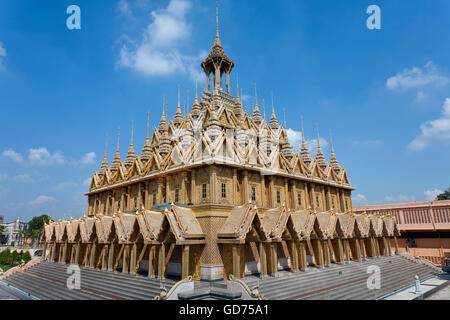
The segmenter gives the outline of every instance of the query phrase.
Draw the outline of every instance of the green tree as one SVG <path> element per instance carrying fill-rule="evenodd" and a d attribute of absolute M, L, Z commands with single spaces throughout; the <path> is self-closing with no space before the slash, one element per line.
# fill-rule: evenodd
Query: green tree
<path fill-rule="evenodd" d="M 18 251 L 17 253 L 17 250 L 16 250 L 12 252 L 9 258 L 8 263 L 10 265 L 14 266 L 20 263 L 19 259 L 20 255 Z"/>
<path fill-rule="evenodd" d="M 446 191 L 436 197 L 436 200 L 440 201 L 445 200 L 450 200 L 450 189 L 449 187 Z"/>
<path fill-rule="evenodd" d="M 49 216 L 44 214 L 44 215 L 33 217 L 28 223 L 27 229 L 23 230 L 23 232 L 22 232 L 25 237 L 30 238 L 34 241 L 39 240 L 43 232 L 44 228 L 44 224 L 49 222 L 50 221 L 50 217 Z"/>
<path fill-rule="evenodd" d="M 30 251 L 24 251 L 26 252 L 22 252 L 22 254 L 21 261 L 22 259 L 25 263 L 29 263 L 27 262 L 31 261 L 32 258 L 30 253 L 28 252 Z"/>

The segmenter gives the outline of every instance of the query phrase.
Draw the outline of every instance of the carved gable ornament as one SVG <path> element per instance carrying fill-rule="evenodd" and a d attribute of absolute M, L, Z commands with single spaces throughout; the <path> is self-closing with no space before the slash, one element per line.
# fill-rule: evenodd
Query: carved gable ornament
<path fill-rule="evenodd" d="M 366 238 L 369 237 L 370 224 L 370 220 L 367 214 L 356 214 L 355 217 L 355 233 L 358 237 L 362 238 Z"/>
<path fill-rule="evenodd" d="M 370 222 L 370 235 L 374 237 L 382 237 L 383 235 L 383 219 L 378 215 L 371 215 L 369 216 Z"/>
<path fill-rule="evenodd" d="M 244 205 L 235 207 L 232 210 L 224 225 L 218 233 L 218 239 L 238 239 L 243 241 L 246 239 L 247 235 L 252 229 L 253 226 L 255 229 L 264 240 L 269 239 L 269 235 L 263 227 L 262 222 L 257 213 L 256 208 L 249 203 Z"/>
<path fill-rule="evenodd" d="M 395 233 L 396 225 L 395 219 L 392 216 L 388 215 L 387 215 L 382 218 L 383 222 L 383 235 L 388 237 L 392 237 L 396 235 Z"/>
<path fill-rule="evenodd" d="M 196 219 L 192 210 L 188 208 L 184 208 L 176 206 L 172 204 L 169 211 L 167 208 L 164 213 L 166 217 L 169 222 L 171 230 L 177 240 L 200 239 L 204 239 L 205 236 L 203 232 L 197 219 Z"/>
<path fill-rule="evenodd" d="M 337 215 L 331 212 L 322 212 L 318 213 L 316 213 L 315 212 L 316 218 L 314 229 L 319 238 L 326 239 L 333 239 L 336 228 L 337 219 Z"/>
<path fill-rule="evenodd" d="M 114 220 L 112 216 L 106 216 L 102 215 L 96 219 L 95 222 L 96 232 L 99 243 L 108 243 L 112 242 L 115 235 L 115 233 Z"/>
<path fill-rule="evenodd" d="M 67 236 L 66 225 L 69 223 L 66 221 L 61 221 L 55 224 L 55 228 L 56 242 L 64 242 L 67 240 Z"/>
<path fill-rule="evenodd" d="M 45 224 L 44 229 L 43 238 L 42 236 L 42 241 L 48 242 L 52 242 L 56 239 L 54 230 L 55 228 L 55 223 L 53 222 L 48 223 L 50 224 Z"/>
<path fill-rule="evenodd" d="M 94 241 L 95 235 L 95 219 L 90 217 L 85 217 L 80 221 L 79 225 L 82 243 L 90 243 Z"/>
<path fill-rule="evenodd" d="M 114 222 L 115 230 L 117 234 L 118 238 L 118 242 L 121 244 L 128 244 L 135 241 L 139 233 L 139 227 L 136 215 L 134 214 L 118 213 L 114 218 Z"/>
<path fill-rule="evenodd" d="M 79 241 L 81 237 L 79 227 L 79 220 L 77 220 L 71 219 L 69 223 L 66 225 L 67 235 L 67 239 L 69 243 L 75 243 Z"/>
<path fill-rule="evenodd" d="M 355 225 L 355 218 L 354 214 L 350 213 L 338 213 L 337 215 L 337 219 L 336 230 L 340 238 L 352 238 L 354 233 Z"/>
<path fill-rule="evenodd" d="M 316 219 L 316 216 L 308 210 L 297 210 L 292 213 L 290 221 L 287 223 L 292 223 L 292 227 L 296 234 L 299 239 L 306 240 L 310 239 L 312 231 L 313 232 Z"/>
<path fill-rule="evenodd" d="M 162 234 L 165 228 L 164 226 L 165 220 L 165 215 L 161 213 L 148 210 L 142 210 L 137 213 L 136 217 L 140 228 L 140 233 L 142 234 L 144 241 L 148 242 L 155 241 L 161 241 Z"/>

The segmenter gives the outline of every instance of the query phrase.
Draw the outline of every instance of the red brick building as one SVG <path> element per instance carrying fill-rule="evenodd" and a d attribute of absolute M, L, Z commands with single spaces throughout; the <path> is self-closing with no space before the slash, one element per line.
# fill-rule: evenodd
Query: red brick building
<path fill-rule="evenodd" d="M 446 254 L 450 255 L 450 200 L 438 201 L 422 202 L 382 205 L 375 205 L 354 207 L 354 211 L 358 213 L 377 213 L 381 215 L 390 215 L 394 217 L 397 223 L 398 229 L 402 233 L 402 237 L 398 239 L 400 251 L 407 251 L 412 255 L 419 258 L 426 259 L 437 265 L 441 265 Z"/>

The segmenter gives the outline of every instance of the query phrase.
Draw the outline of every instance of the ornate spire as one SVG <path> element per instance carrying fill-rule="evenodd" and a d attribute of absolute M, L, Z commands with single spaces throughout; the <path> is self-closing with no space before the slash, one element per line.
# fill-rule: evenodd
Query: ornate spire
<path fill-rule="evenodd" d="M 318 163 L 321 168 L 325 168 L 327 165 L 324 154 L 323 153 L 321 149 L 320 142 L 320 137 L 318 123 L 317 126 L 317 150 L 316 159 Z"/>
<path fill-rule="evenodd" d="M 120 141 L 120 126 L 118 129 L 118 133 L 117 148 L 116 153 L 111 166 L 111 172 L 116 172 L 121 164 L 121 158 L 119 149 Z"/>
<path fill-rule="evenodd" d="M 255 105 L 253 115 L 253 119 L 258 126 L 260 125 L 262 121 L 262 117 L 260 111 L 259 112 L 258 102 L 257 91 L 256 82 L 255 85 Z"/>
<path fill-rule="evenodd" d="M 180 86 L 178 86 L 178 103 L 176 113 L 174 119 L 174 124 L 178 126 L 182 123 L 183 119 L 183 117 L 180 104 Z"/>
<path fill-rule="evenodd" d="M 194 118 L 198 116 L 200 112 L 200 107 L 198 99 L 197 81 L 196 79 L 195 86 L 195 96 L 194 103 L 192 108 L 191 113 L 192 114 Z"/>
<path fill-rule="evenodd" d="M 310 164 L 312 160 L 308 149 L 306 143 L 304 135 L 303 121 L 303 117 L 301 117 L 301 121 L 302 137 L 302 143 L 301 148 L 300 157 L 303 162 L 308 165 Z"/>
<path fill-rule="evenodd" d="M 141 158 L 142 162 L 146 162 L 151 158 L 152 154 L 151 144 L 150 140 L 149 131 L 149 111 L 147 114 L 148 117 L 147 122 L 147 134 L 145 142 L 143 149 L 141 153 Z"/>
<path fill-rule="evenodd" d="M 158 129 L 161 134 L 166 131 L 168 130 L 167 119 L 166 121 L 165 110 L 165 104 L 166 104 L 165 100 L 165 96 L 163 96 L 163 111 L 159 125 Z"/>
<path fill-rule="evenodd" d="M 216 2 L 216 36 L 214 46 L 221 46 L 219 31 L 219 21 L 218 2 Z"/>
<path fill-rule="evenodd" d="M 331 151 L 330 164 L 332 168 L 339 172 L 340 168 L 340 167 L 335 154 L 334 149 L 332 137 L 332 132 L 330 128 L 330 137 Z"/>
<path fill-rule="evenodd" d="M 130 145 L 124 164 L 127 169 L 132 166 L 134 160 L 136 156 L 136 154 L 134 148 L 133 142 L 134 126 L 134 121 L 132 121 L 132 129 Z"/>
<path fill-rule="evenodd" d="M 279 127 L 279 125 L 275 114 L 274 107 L 274 103 L 273 94 L 272 97 L 272 113 L 269 125 L 271 129 L 278 129 Z"/>
<path fill-rule="evenodd" d="M 234 66 L 234 62 L 227 56 L 222 47 L 219 34 L 219 26 L 218 7 L 218 3 L 216 3 L 216 34 L 215 41 L 210 53 L 206 59 L 201 64 L 202 67 L 206 75 L 206 82 L 207 86 L 205 90 L 210 91 L 210 74 L 213 73 L 214 75 L 214 89 L 221 89 L 221 78 L 224 73 L 227 74 L 227 89 L 229 93 L 229 76 Z"/>
<path fill-rule="evenodd" d="M 106 140 L 105 151 L 104 158 L 99 171 L 99 175 L 104 175 L 108 169 L 109 167 L 107 157 L 107 149 L 108 135 L 106 135 Z"/>

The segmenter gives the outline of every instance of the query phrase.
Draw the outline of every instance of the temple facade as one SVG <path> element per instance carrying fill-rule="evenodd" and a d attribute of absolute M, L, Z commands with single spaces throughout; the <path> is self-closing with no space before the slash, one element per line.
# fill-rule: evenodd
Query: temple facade
<path fill-rule="evenodd" d="M 178 96 L 178 105 L 173 119 L 168 119 L 164 102 L 159 126 L 151 134 L 148 126 L 144 147 L 140 154 L 135 153 L 132 136 L 128 152 L 123 162 L 118 144 L 114 159 L 109 163 L 106 152 L 100 169 L 93 174 L 88 196 L 88 208 L 84 219 L 54 222 L 45 226 L 43 241 L 50 249 L 49 260 L 134 273 L 145 270 L 151 278 L 170 275 L 210 280 L 226 278 L 231 274 L 238 278 L 250 273 L 259 273 L 263 277 L 276 274 L 280 269 L 303 270 L 310 264 L 318 267 L 392 253 L 398 233 L 394 219 L 376 215 L 354 214 L 351 194 L 354 189 L 349 183 L 345 168 L 339 164 L 332 144 L 330 160 L 326 160 L 318 138 L 317 153 L 313 158 L 307 147 L 302 127 L 302 141 L 300 153 L 294 152 L 285 127 L 278 122 L 273 100 L 271 117 L 268 121 L 261 112 L 255 86 L 255 102 L 252 115 L 244 110 L 237 84 L 235 97 L 231 94 L 230 77 L 235 65 L 222 48 L 217 18 L 216 36 L 211 52 L 201 64 L 207 82 L 200 98 L 196 89 L 193 105 L 183 114 Z"/>

